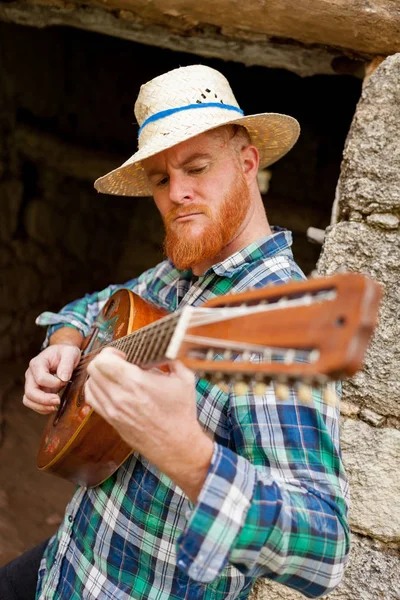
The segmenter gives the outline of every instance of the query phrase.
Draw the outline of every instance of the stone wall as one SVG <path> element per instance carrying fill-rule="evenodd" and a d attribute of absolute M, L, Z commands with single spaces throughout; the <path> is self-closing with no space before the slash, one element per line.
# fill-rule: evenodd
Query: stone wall
<path fill-rule="evenodd" d="M 400 344 L 400 298 L 399 291 L 400 269 L 400 53 L 386 59 L 366 82 L 347 140 L 337 192 L 337 204 L 318 266 L 320 275 L 329 275 L 340 269 L 364 273 L 382 283 L 384 295 L 380 311 L 379 324 L 366 357 L 364 369 L 344 384 L 342 410 L 341 439 L 344 463 L 350 479 L 352 502 L 350 521 L 353 537 L 352 550 L 344 581 L 329 597 L 336 600 L 398 600 L 400 596 Z M 294 600 L 302 597 L 270 583 L 259 582 L 253 600 Z"/>

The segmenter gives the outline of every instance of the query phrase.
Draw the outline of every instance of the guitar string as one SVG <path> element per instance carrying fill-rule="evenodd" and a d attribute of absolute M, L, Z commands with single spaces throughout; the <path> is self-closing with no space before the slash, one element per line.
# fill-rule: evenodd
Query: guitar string
<path fill-rule="evenodd" d="M 143 359 L 140 354 L 147 336 L 154 332 L 154 338 L 156 333 L 165 331 L 168 334 L 172 334 L 175 329 L 177 320 L 178 321 L 181 314 L 172 314 L 174 315 L 169 315 L 160 320 L 150 324 L 121 338 L 119 338 L 101 346 L 95 350 L 83 355 L 74 372 L 74 375 L 83 370 L 93 357 L 97 355 L 102 350 L 107 347 L 116 347 L 124 351 L 128 348 L 135 350 L 136 348 L 138 350 L 136 355 L 132 356 L 135 362 L 143 362 Z M 134 342 L 139 342 L 135 348 Z"/>
<path fill-rule="evenodd" d="M 196 309 L 196 313 L 192 316 L 191 323 L 191 327 L 204 325 L 208 323 L 235 318 L 242 316 L 290 307 L 302 306 L 310 304 L 315 300 L 321 301 L 334 299 L 337 295 L 333 289 L 328 291 L 319 291 L 314 298 L 311 294 L 307 294 L 300 298 L 291 298 L 283 297 L 276 301 L 269 304 L 258 304 L 250 306 L 245 305 L 232 307 L 210 308 L 204 308 L 200 307 Z M 137 354 L 130 355 L 128 360 L 132 363 L 132 359 L 137 363 L 145 363 L 155 359 L 158 355 L 152 356 L 152 351 L 156 338 L 156 334 L 160 333 L 166 330 L 170 333 L 168 329 L 171 325 L 171 320 L 175 330 L 176 325 L 175 321 L 179 320 L 180 314 L 179 312 L 167 316 L 123 337 L 102 346 L 94 351 L 84 355 L 74 372 L 82 371 L 88 362 L 105 347 L 118 347 L 118 344 L 122 343 L 122 349 L 126 350 L 128 342 L 128 338 L 132 338 L 131 341 L 139 341 L 139 350 Z M 148 334 L 147 344 L 142 358 L 140 352 L 143 343 Z"/>

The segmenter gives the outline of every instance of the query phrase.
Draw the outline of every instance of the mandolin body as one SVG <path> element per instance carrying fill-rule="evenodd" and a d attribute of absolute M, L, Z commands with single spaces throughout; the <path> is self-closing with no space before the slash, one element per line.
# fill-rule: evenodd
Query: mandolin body
<path fill-rule="evenodd" d="M 82 486 L 92 487 L 100 484 L 114 473 L 133 451 L 121 438 L 115 429 L 90 408 L 85 402 L 84 387 L 87 379 L 86 366 L 90 361 L 88 356 L 88 362 L 84 363 L 84 367 L 77 368 L 70 381 L 60 394 L 61 401 L 57 412 L 49 417 L 39 447 L 37 465 L 40 470 L 47 471 Z M 150 304 L 129 290 L 123 289 L 114 294 L 108 301 L 95 322 L 92 335 L 85 340 L 84 353 L 89 351 L 93 359 L 105 344 L 131 333 L 165 316 L 166 312 Z"/>
<path fill-rule="evenodd" d="M 310 386 L 323 386 L 330 381 L 352 376 L 362 365 L 364 355 L 376 323 L 381 290 L 377 283 L 359 274 L 349 273 L 303 281 L 292 281 L 285 284 L 216 297 L 197 307 L 185 306 L 182 310 L 170 314 L 150 304 L 128 290 L 122 288 L 111 297 L 97 318 L 91 335 L 84 344 L 84 354 L 71 379 L 60 395 L 61 401 L 58 411 L 49 418 L 39 449 L 38 467 L 83 486 L 96 486 L 111 476 L 133 451 L 116 431 L 86 404 L 84 395 L 88 363 L 106 343 L 125 351 L 127 360 L 143 368 L 162 367 L 169 360 L 178 359 L 200 377 L 241 394 L 246 393 L 249 385 L 257 387 L 257 394 L 263 394 L 267 385 L 274 384 L 277 401 L 284 401 L 289 395 L 288 386 L 303 385 L 303 391 L 299 387 L 298 396 L 306 403 L 313 401 Z M 336 406 L 338 399 L 327 391 L 326 403 Z M 256 354 L 257 360 L 252 360 L 252 353 Z"/>

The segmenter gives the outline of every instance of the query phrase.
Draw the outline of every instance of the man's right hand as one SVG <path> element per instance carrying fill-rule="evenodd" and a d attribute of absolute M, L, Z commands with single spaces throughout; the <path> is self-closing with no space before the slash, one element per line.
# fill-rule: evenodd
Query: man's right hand
<path fill-rule="evenodd" d="M 23 399 L 24 405 L 41 414 L 50 414 L 59 406 L 60 399 L 57 393 L 70 379 L 73 371 L 78 364 L 81 357 L 80 345 L 83 338 L 78 331 L 70 328 L 63 328 L 55 332 L 50 341 L 50 345 L 37 356 L 30 361 L 29 366 L 25 374 L 25 391 Z"/>

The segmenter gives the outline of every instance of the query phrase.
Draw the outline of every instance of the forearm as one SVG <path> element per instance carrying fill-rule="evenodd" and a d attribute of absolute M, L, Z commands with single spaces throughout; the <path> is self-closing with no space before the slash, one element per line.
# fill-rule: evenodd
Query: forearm
<path fill-rule="evenodd" d="M 62 327 L 54 332 L 49 339 L 49 345 L 62 344 L 72 345 L 81 348 L 83 341 L 84 337 L 76 328 L 72 327 Z"/>
<path fill-rule="evenodd" d="M 163 457 L 158 466 L 175 484 L 179 486 L 190 500 L 195 503 L 207 477 L 214 449 L 214 445 L 211 439 L 199 428 L 197 434 L 189 436 L 188 442 L 181 448 L 167 456 Z"/>

